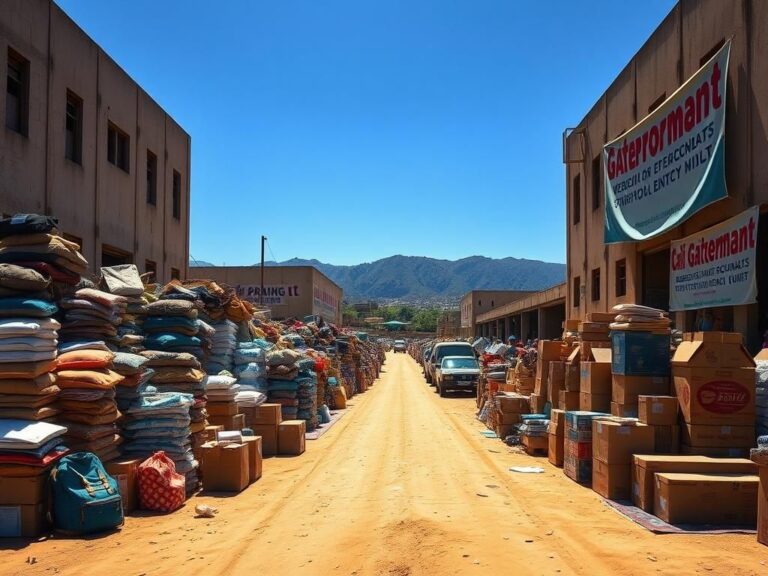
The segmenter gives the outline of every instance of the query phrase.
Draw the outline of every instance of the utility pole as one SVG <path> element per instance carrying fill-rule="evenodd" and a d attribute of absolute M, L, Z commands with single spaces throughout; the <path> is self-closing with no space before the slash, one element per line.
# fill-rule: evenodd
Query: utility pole
<path fill-rule="evenodd" d="M 264 282 L 264 270 L 265 248 L 265 244 L 267 237 L 263 235 L 261 237 L 261 267 L 260 274 L 261 272 L 260 287 L 259 302 L 260 306 L 263 306 Z"/>

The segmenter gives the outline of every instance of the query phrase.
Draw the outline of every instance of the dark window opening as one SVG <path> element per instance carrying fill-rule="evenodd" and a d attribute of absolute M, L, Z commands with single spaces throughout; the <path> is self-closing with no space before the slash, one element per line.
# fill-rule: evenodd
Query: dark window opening
<path fill-rule="evenodd" d="M 104 267 L 115 266 L 132 263 L 133 259 L 133 255 L 131 253 L 112 246 L 102 245 L 102 251 L 101 266 Z"/>
<path fill-rule="evenodd" d="M 6 97 L 6 127 L 24 136 L 28 135 L 29 91 L 29 61 L 9 48 L 7 52 L 7 74 Z"/>
<path fill-rule="evenodd" d="M 648 114 L 650 114 L 655 110 L 665 101 L 666 97 L 666 93 L 663 93 L 649 106 L 648 110 Z"/>
<path fill-rule="evenodd" d="M 181 176 L 178 172 L 174 170 L 173 173 L 172 202 L 173 204 L 172 208 L 172 212 L 173 218 L 177 219 L 177 220 L 181 218 Z"/>
<path fill-rule="evenodd" d="M 66 95 L 65 130 L 65 157 L 73 162 L 80 164 L 82 163 L 82 125 L 83 103 L 82 99 L 72 92 L 68 90 Z"/>
<path fill-rule="evenodd" d="M 700 59 L 699 66 L 700 67 L 704 66 L 725 44 L 725 37 L 719 41 Z"/>
<path fill-rule="evenodd" d="M 579 307 L 580 303 L 581 290 L 580 289 L 580 277 L 578 276 L 572 280 L 572 291 L 573 307 Z"/>
<path fill-rule="evenodd" d="M 572 208 L 573 214 L 572 216 L 574 225 L 580 223 L 580 207 L 581 203 L 580 198 L 580 174 L 578 174 L 573 178 L 572 195 L 573 193 Z"/>
<path fill-rule="evenodd" d="M 625 296 L 626 294 L 626 259 L 622 259 L 615 262 L 615 295 L 618 297 Z"/>
<path fill-rule="evenodd" d="M 156 262 L 148 259 L 145 259 L 145 273 L 149 274 L 148 281 L 155 281 L 156 279 L 157 266 Z"/>
<path fill-rule="evenodd" d="M 157 204 L 157 156 L 149 150 L 147 151 L 146 187 L 147 185 L 146 194 L 146 200 L 148 204 L 155 205 Z"/>
<path fill-rule="evenodd" d="M 491 307 L 494 307 L 495 303 L 494 305 L 494 300 L 491 300 Z"/>
<path fill-rule="evenodd" d="M 591 301 L 600 301 L 600 268 L 592 269 L 591 276 Z"/>
<path fill-rule="evenodd" d="M 108 125 L 108 143 L 107 158 L 108 162 L 128 173 L 130 170 L 130 152 L 129 154 L 130 139 L 128 135 L 114 124 L 110 122 Z"/>
<path fill-rule="evenodd" d="M 478 300 L 478 306 L 481 307 L 482 305 L 482 300 Z"/>
<path fill-rule="evenodd" d="M 601 154 L 599 154 L 592 160 L 592 211 L 596 210 L 600 207 L 602 194 L 601 191 Z"/>

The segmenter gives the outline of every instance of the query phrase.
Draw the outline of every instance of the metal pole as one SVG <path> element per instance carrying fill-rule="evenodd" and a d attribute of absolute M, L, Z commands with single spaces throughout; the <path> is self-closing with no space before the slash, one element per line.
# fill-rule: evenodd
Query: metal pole
<path fill-rule="evenodd" d="M 261 271 L 260 287 L 259 302 L 260 306 L 263 306 L 264 282 L 264 269 L 265 247 L 265 242 L 268 238 L 262 234 L 261 239 Z"/>

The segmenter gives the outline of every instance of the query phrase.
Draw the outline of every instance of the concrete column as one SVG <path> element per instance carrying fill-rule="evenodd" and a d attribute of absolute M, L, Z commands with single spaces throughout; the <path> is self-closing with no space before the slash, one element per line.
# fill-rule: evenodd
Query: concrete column
<path fill-rule="evenodd" d="M 530 329 L 530 325 L 528 315 L 527 313 L 521 313 L 520 334 L 517 336 L 525 343 L 528 337 L 528 333 Z"/>

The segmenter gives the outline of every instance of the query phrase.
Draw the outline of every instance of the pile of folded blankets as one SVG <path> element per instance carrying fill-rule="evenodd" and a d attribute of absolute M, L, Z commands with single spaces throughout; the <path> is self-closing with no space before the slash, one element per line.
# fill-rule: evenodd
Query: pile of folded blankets
<path fill-rule="evenodd" d="M 149 359 L 144 356 L 127 352 L 116 352 L 112 362 L 112 369 L 123 377 L 123 380 L 117 384 L 115 398 L 119 410 L 123 412 L 129 408 L 132 403 L 139 399 L 145 385 L 152 377 L 155 371 L 147 367 Z"/>
<path fill-rule="evenodd" d="M 263 340 L 239 342 L 234 354 L 234 374 L 237 378 L 242 390 L 250 390 L 260 392 L 266 394 L 268 390 L 266 356 L 266 350 L 274 345 Z"/>
<path fill-rule="evenodd" d="M 269 402 L 281 404 L 282 420 L 293 420 L 297 418 L 299 402 L 298 397 L 299 381 L 298 383 L 299 369 L 298 362 L 304 357 L 301 353 L 289 348 L 279 349 L 275 348 L 266 353 L 266 358 L 268 381 Z"/>
<path fill-rule="evenodd" d="M 127 458 L 144 459 L 161 450 L 174 461 L 177 473 L 186 476 L 186 488 L 188 496 L 197 489 L 198 481 L 197 471 L 198 463 L 192 452 L 190 436 L 190 417 L 189 412 L 193 402 L 192 395 L 174 392 L 157 392 L 148 386 L 140 397 L 125 412 L 122 424 L 125 441 L 123 445 L 123 455 Z"/>
<path fill-rule="evenodd" d="M 133 263 L 101 268 L 102 282 L 108 292 L 125 298 L 125 306 L 120 309 L 121 320 L 116 329 L 116 339 L 117 349 L 122 352 L 137 353 L 142 350 L 144 337 L 141 325 L 144 315 L 144 307 L 148 302 L 147 298 L 144 293 L 145 289 L 137 268 Z"/>
<path fill-rule="evenodd" d="M 117 327 L 121 324 L 127 305 L 126 298 L 93 288 L 80 288 L 70 296 L 64 297 L 58 302 L 63 311 L 62 326 L 60 333 L 60 339 L 64 342 L 104 342 L 111 349 L 117 349 L 119 341 L 117 334 Z"/>
<path fill-rule="evenodd" d="M 208 375 L 205 380 L 206 392 L 208 400 L 207 410 L 211 416 L 211 421 L 215 424 L 226 422 L 228 418 L 239 414 L 236 398 L 239 391 L 240 387 L 237 383 L 237 379 L 227 372 L 216 375 Z"/>
<path fill-rule="evenodd" d="M 233 369 L 233 362 L 236 344 L 237 325 L 233 322 L 227 319 L 224 319 L 210 323 L 215 331 L 212 341 L 211 353 L 207 360 L 206 368 L 207 374 L 217 374 L 223 371 L 231 372 Z"/>
<path fill-rule="evenodd" d="M 96 454 L 104 463 L 120 457 L 119 445 L 123 442 L 116 423 L 120 417 L 116 401 L 116 387 L 125 378 L 110 368 L 115 354 L 102 344 L 82 343 L 69 346 L 56 358 L 57 384 L 60 389 L 58 402 L 61 412 L 57 417 L 56 422 L 67 428 L 66 438 L 68 447 L 77 451 L 87 451 Z"/>

